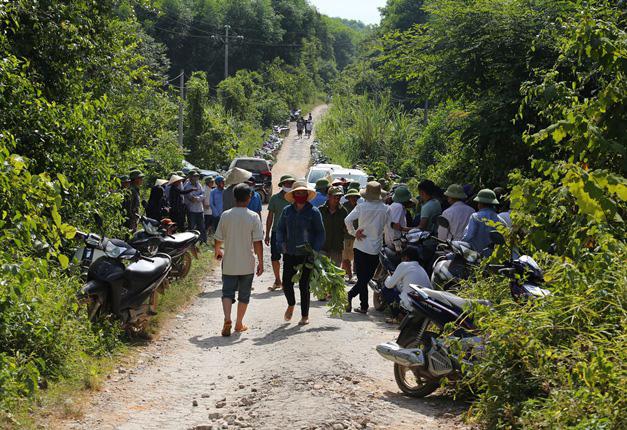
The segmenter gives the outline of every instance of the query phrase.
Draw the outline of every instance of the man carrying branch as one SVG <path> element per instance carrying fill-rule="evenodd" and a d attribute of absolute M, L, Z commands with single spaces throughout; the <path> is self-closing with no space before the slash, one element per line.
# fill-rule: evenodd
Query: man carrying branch
<path fill-rule="evenodd" d="M 231 336 L 231 309 L 235 299 L 235 293 L 238 292 L 237 318 L 235 328 L 235 332 L 244 332 L 249 328 L 242 323 L 249 301 L 255 272 L 259 277 L 263 272 L 263 230 L 260 218 L 256 213 L 247 208 L 251 198 L 252 189 L 247 184 L 238 184 L 233 189 L 235 207 L 223 213 L 219 222 L 215 235 L 215 258 L 222 261 L 222 278 L 223 282 L 222 297 L 223 309 L 225 317 L 222 336 Z M 255 270 L 255 255 L 256 254 L 258 262 Z M 221 247 L 224 242 L 224 254 Z"/>

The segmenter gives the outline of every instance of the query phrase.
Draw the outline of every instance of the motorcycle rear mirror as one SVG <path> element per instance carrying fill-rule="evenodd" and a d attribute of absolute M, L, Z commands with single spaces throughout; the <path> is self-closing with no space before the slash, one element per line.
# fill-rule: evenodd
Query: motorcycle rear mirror
<path fill-rule="evenodd" d="M 505 239 L 503 235 L 497 231 L 494 231 L 490 232 L 490 238 L 493 243 L 498 245 L 502 245 L 505 244 Z"/>
<path fill-rule="evenodd" d="M 446 229 L 449 229 L 450 225 L 448 219 L 442 216 L 438 216 L 436 220 L 438 225 Z"/>

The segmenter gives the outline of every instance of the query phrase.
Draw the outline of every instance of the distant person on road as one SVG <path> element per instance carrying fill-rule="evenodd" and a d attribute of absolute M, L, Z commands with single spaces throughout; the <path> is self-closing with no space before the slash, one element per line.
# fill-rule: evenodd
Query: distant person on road
<path fill-rule="evenodd" d="M 298 138 L 301 139 L 302 139 L 303 132 L 305 128 L 305 122 L 304 118 L 300 117 L 299 117 L 296 123 Z"/>
<path fill-rule="evenodd" d="M 365 190 L 360 193 L 366 202 L 357 205 L 345 219 L 347 230 L 355 239 L 354 247 L 355 267 L 357 275 L 357 282 L 348 294 L 347 313 L 352 311 L 352 298 L 360 296 L 360 308 L 355 308 L 356 312 L 366 314 L 368 310 L 368 285 L 374 274 L 379 263 L 379 254 L 383 245 L 383 235 L 385 227 L 390 224 L 391 219 L 389 206 L 385 205 L 382 200 L 382 189 L 380 183 L 374 181 L 368 183 Z M 356 230 L 353 223 L 356 219 L 359 223 Z"/>
<path fill-rule="evenodd" d="M 268 290 L 273 291 L 283 287 L 280 270 L 280 263 L 282 251 L 277 244 L 276 231 L 278 227 L 280 218 L 284 208 L 290 204 L 285 198 L 285 194 L 291 191 L 295 180 L 291 175 L 285 175 L 280 178 L 279 186 L 281 190 L 270 198 L 268 205 L 268 214 L 266 222 L 265 244 L 271 248 L 271 263 L 275 279 L 274 283 Z"/>
<path fill-rule="evenodd" d="M 224 182 L 224 178 L 221 176 L 217 176 L 214 181 L 216 186 L 211 192 L 210 197 L 210 205 L 212 213 L 212 225 L 214 232 L 216 231 L 221 215 L 223 212 L 223 202 Z"/>
<path fill-rule="evenodd" d="M 234 188 L 235 207 L 223 213 L 216 231 L 214 250 L 216 259 L 222 262 L 222 302 L 224 314 L 224 323 L 221 336 L 230 336 L 232 327 L 231 314 L 232 306 L 235 301 L 235 293 L 238 293 L 237 317 L 235 327 L 236 332 L 244 332 L 249 328 L 242 322 L 249 303 L 254 275 L 260 276 L 263 272 L 263 230 L 261 221 L 257 214 L 247 209 L 251 196 L 251 188 L 245 184 L 238 184 Z M 255 253 L 257 257 L 257 264 L 255 269 Z M 224 243 L 224 252 L 220 249 Z"/>
<path fill-rule="evenodd" d="M 308 244 L 315 252 L 320 252 L 325 240 L 325 232 L 320 211 L 309 202 L 315 197 L 315 191 L 309 188 L 306 182 L 295 182 L 292 190 L 285 194 L 285 199 L 292 204 L 285 207 L 281 216 L 277 230 L 277 245 L 282 251 L 284 256 L 283 279 L 283 290 L 289 305 L 283 318 L 287 321 L 291 320 L 296 302 L 295 298 L 293 277 L 297 272 L 297 267 L 309 261 L 310 257 L 302 247 Z M 311 270 L 303 266 L 302 272 L 299 283 L 301 304 L 301 319 L 298 325 L 305 325 L 309 323 L 310 290 L 309 290 Z"/>
<path fill-rule="evenodd" d="M 312 115 L 310 112 L 307 121 L 306 119 L 305 126 L 305 133 L 308 140 L 311 136 L 313 129 L 313 122 Z"/>

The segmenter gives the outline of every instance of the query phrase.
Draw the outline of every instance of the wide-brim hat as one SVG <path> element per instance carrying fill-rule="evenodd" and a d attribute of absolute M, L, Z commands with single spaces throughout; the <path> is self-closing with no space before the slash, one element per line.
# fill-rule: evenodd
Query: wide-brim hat
<path fill-rule="evenodd" d="M 456 199 L 464 200 L 468 197 L 464 191 L 463 187 L 461 185 L 457 184 L 451 184 L 444 193 L 444 196 Z"/>
<path fill-rule="evenodd" d="M 499 203 L 498 199 L 497 199 L 495 194 L 493 190 L 487 189 L 483 189 L 479 191 L 477 195 L 474 199 L 475 202 L 486 204 L 494 205 L 498 205 Z"/>
<path fill-rule="evenodd" d="M 361 197 L 361 195 L 358 189 L 348 189 L 348 190 L 345 195 L 346 198 L 353 196 L 357 197 Z"/>
<path fill-rule="evenodd" d="M 132 170 L 129 174 L 130 180 L 132 181 L 136 179 L 143 178 L 144 176 L 144 174 L 139 170 Z"/>
<path fill-rule="evenodd" d="M 361 187 L 360 183 L 355 181 L 349 183 L 348 188 L 349 190 L 352 189 L 359 191 Z"/>
<path fill-rule="evenodd" d="M 329 187 L 328 194 L 330 196 L 343 196 L 344 194 L 343 188 L 340 186 L 334 186 L 330 188 Z"/>
<path fill-rule="evenodd" d="M 186 178 L 183 177 L 181 176 L 174 174 L 176 175 L 172 175 L 167 183 L 167 185 L 171 185 L 177 182 L 182 181 Z"/>
<path fill-rule="evenodd" d="M 215 180 L 215 178 L 213 176 L 209 175 L 210 176 L 205 176 L 203 179 L 203 180 L 205 183 L 210 182 L 214 182 Z"/>
<path fill-rule="evenodd" d="M 398 186 L 394 192 L 393 197 L 393 201 L 396 203 L 405 203 L 411 200 L 412 196 L 410 192 L 407 188 L 403 186 Z"/>
<path fill-rule="evenodd" d="M 168 181 L 164 179 L 156 179 L 155 184 L 155 186 L 160 186 L 164 185 L 168 183 Z"/>
<path fill-rule="evenodd" d="M 280 182 L 277 184 L 280 186 L 284 186 L 282 185 L 286 182 L 296 182 L 296 179 L 291 175 L 283 175 L 282 177 L 281 175 Z"/>
<path fill-rule="evenodd" d="M 360 192 L 361 196 L 366 200 L 371 201 L 381 201 L 383 193 L 382 192 L 382 188 L 380 183 L 375 181 L 370 181 L 367 185 L 365 189 Z"/>
<path fill-rule="evenodd" d="M 198 177 L 202 176 L 199 174 L 201 173 L 196 170 L 190 170 L 187 175 L 189 177 L 198 176 Z"/>
<path fill-rule="evenodd" d="M 316 191 L 321 191 L 326 189 L 330 186 L 330 182 L 329 179 L 325 178 L 321 178 L 316 181 L 315 187 Z"/>
<path fill-rule="evenodd" d="M 225 176 L 225 186 L 230 187 L 231 185 L 235 185 L 246 182 L 252 176 L 252 172 L 236 167 L 227 172 Z"/>
<path fill-rule="evenodd" d="M 293 186 L 292 190 L 285 194 L 284 199 L 290 203 L 294 203 L 294 199 L 293 194 L 297 191 L 308 191 L 308 201 L 312 200 L 317 196 L 316 191 L 308 187 L 307 182 L 296 181 Z"/>

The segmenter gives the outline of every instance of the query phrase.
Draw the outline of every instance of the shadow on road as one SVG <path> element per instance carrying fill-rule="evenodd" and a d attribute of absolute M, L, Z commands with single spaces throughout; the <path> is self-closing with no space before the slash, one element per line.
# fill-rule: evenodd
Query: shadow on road
<path fill-rule="evenodd" d="M 200 348 L 207 349 L 211 349 L 215 347 L 223 347 L 235 345 L 245 341 L 245 338 L 242 338 L 239 333 L 235 333 L 229 337 L 224 337 L 220 335 L 205 338 L 201 338 L 201 336 L 194 336 L 189 338 L 189 342 L 195 345 Z"/>
<path fill-rule="evenodd" d="M 416 412 L 420 414 L 435 417 L 440 417 L 448 413 L 452 413 L 456 416 L 468 407 L 462 402 L 452 400 L 450 397 L 442 395 L 434 395 L 423 398 L 412 398 L 404 395 L 400 392 L 384 391 L 381 396 L 380 399 L 396 406 Z"/>
<path fill-rule="evenodd" d="M 327 326 L 307 328 L 309 326 L 304 326 L 294 325 L 290 327 L 291 323 L 285 323 L 278 327 L 274 330 L 264 335 L 265 336 L 253 339 L 254 345 L 266 345 L 275 343 L 296 335 L 300 334 L 318 332 L 326 332 L 339 330 L 339 327 Z"/>

